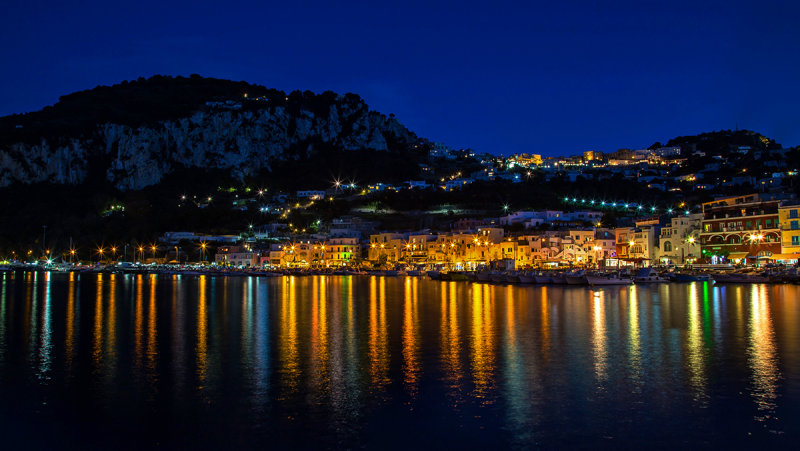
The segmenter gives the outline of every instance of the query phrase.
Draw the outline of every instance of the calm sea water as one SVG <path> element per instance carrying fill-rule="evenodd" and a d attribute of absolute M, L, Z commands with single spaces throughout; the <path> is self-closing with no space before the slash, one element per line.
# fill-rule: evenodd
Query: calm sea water
<path fill-rule="evenodd" d="M 221 278 L 217 277 L 87 275 L 19 272 L 0 274 L 0 446 L 6 449 L 80 445 L 95 448 L 189 447 L 246 448 L 366 448 L 707 447 L 790 447 L 800 440 L 800 286 L 681 284 L 603 288 L 498 286 L 408 278 L 348 277 Z"/>

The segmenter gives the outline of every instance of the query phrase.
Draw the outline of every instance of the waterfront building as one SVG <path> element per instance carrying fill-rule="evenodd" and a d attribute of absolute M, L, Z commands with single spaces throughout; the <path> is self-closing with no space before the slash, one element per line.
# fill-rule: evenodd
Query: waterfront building
<path fill-rule="evenodd" d="M 636 221 L 635 227 L 623 227 L 615 229 L 616 245 L 616 251 L 618 259 L 629 264 L 645 266 L 650 266 L 657 259 L 659 226 L 658 217 L 652 218 L 644 218 Z"/>
<path fill-rule="evenodd" d="M 658 253 L 658 261 L 662 264 L 674 264 L 681 265 L 694 263 L 701 255 L 701 247 L 700 232 L 702 228 L 702 222 L 704 218 L 704 214 L 700 213 L 672 217 L 669 225 L 661 229 L 659 238 Z"/>
<path fill-rule="evenodd" d="M 727 261 L 735 263 L 755 263 L 768 260 L 775 254 L 781 254 L 781 234 L 779 218 L 780 201 L 757 194 L 721 198 L 702 204 L 704 216 L 700 235 L 702 256 L 712 263 Z"/>
<path fill-rule="evenodd" d="M 374 263 L 378 263 L 383 259 L 388 263 L 395 263 L 399 261 L 403 245 L 409 234 L 390 232 L 384 232 L 370 235 L 370 239 L 367 257 L 368 260 Z"/>
<path fill-rule="evenodd" d="M 781 248 L 779 260 L 788 263 L 796 263 L 800 255 L 800 202 L 796 201 L 786 201 L 779 208 L 779 224 L 781 235 Z"/>
<path fill-rule="evenodd" d="M 332 237 L 327 239 L 324 243 L 314 247 L 315 255 L 313 262 L 325 267 L 334 266 L 348 266 L 352 264 L 354 260 L 360 258 L 360 246 L 359 239 L 355 237 Z"/>
<path fill-rule="evenodd" d="M 226 246 L 220 247 L 215 255 L 215 262 L 218 264 L 242 267 L 254 267 L 260 265 L 260 256 L 259 252 L 251 250 L 248 246 L 236 245 L 238 246 Z"/>

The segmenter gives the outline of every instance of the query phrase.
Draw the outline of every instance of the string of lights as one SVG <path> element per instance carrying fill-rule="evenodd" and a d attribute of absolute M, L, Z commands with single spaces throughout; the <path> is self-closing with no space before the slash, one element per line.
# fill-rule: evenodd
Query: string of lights
<path fill-rule="evenodd" d="M 676 206 L 662 206 L 651 204 L 647 205 L 643 205 L 636 202 L 599 200 L 586 198 L 570 197 L 563 197 L 563 202 L 570 205 L 588 207 L 603 210 L 614 210 L 627 211 L 644 215 L 667 214 L 671 215 L 676 214 L 690 215 L 692 211 L 682 202 Z"/>

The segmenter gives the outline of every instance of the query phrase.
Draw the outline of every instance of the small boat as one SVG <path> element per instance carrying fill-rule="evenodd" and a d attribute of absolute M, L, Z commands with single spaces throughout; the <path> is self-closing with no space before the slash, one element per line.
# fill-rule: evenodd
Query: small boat
<path fill-rule="evenodd" d="M 496 273 L 491 273 L 490 276 L 491 282 L 500 284 L 502 283 L 506 283 L 506 281 L 505 274 L 498 272 L 494 272 Z"/>
<path fill-rule="evenodd" d="M 508 283 L 515 284 L 520 283 L 520 278 L 518 274 L 513 272 L 511 273 L 507 273 L 505 276 L 505 281 Z"/>
<path fill-rule="evenodd" d="M 439 271 L 433 271 L 433 270 L 427 272 L 428 277 L 432 280 L 443 280 L 442 277 L 442 273 Z"/>
<path fill-rule="evenodd" d="M 556 284 L 562 285 L 567 284 L 566 278 L 564 273 L 556 273 L 558 274 L 554 274 L 550 277 L 551 279 L 551 283 Z"/>
<path fill-rule="evenodd" d="M 463 272 L 457 271 L 450 271 L 442 274 L 442 280 L 455 281 L 469 281 L 468 275 Z"/>
<path fill-rule="evenodd" d="M 769 277 L 758 274 L 740 273 L 733 273 L 731 274 L 718 274 L 713 276 L 714 281 L 717 283 L 765 283 L 769 282 Z"/>
<path fill-rule="evenodd" d="M 577 271 L 563 275 L 567 285 L 584 285 L 588 284 L 585 272 L 581 271 Z"/>
<path fill-rule="evenodd" d="M 618 275 L 610 274 L 600 275 L 586 275 L 587 283 L 591 286 L 618 285 L 629 285 L 633 284 L 633 280 L 629 278 L 625 278 Z"/>
<path fill-rule="evenodd" d="M 407 276 L 412 276 L 416 277 L 419 276 L 424 275 L 422 271 L 418 270 L 407 270 L 406 273 Z"/>
<path fill-rule="evenodd" d="M 521 284 L 533 284 L 537 283 L 536 277 L 527 273 L 520 273 L 519 276 L 519 280 Z"/>
<path fill-rule="evenodd" d="M 710 275 L 704 274 L 703 275 L 697 274 L 692 274 L 676 273 L 674 276 L 674 281 L 681 283 L 686 282 L 703 281 L 707 282 L 712 280 Z"/>
<path fill-rule="evenodd" d="M 534 275 L 533 277 L 535 281 L 535 283 L 540 284 L 552 284 L 553 280 L 551 276 L 541 274 L 543 275 Z"/>
<path fill-rule="evenodd" d="M 642 268 L 637 274 L 634 279 L 635 283 L 662 283 L 670 281 L 667 278 L 659 276 L 655 269 L 651 268 Z"/>
<path fill-rule="evenodd" d="M 480 282 L 487 282 L 491 281 L 491 273 L 483 271 L 477 273 L 477 281 Z"/>

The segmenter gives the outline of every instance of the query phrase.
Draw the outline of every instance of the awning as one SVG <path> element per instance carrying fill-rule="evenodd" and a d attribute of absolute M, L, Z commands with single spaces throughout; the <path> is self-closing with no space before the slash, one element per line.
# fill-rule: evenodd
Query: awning
<path fill-rule="evenodd" d="M 796 254 L 773 254 L 770 258 L 774 260 L 783 260 L 781 261 L 790 260 L 796 260 L 800 259 L 800 254 L 794 253 Z"/>
<path fill-rule="evenodd" d="M 728 259 L 737 260 L 746 258 L 748 256 L 748 252 L 731 252 L 727 257 Z"/>

